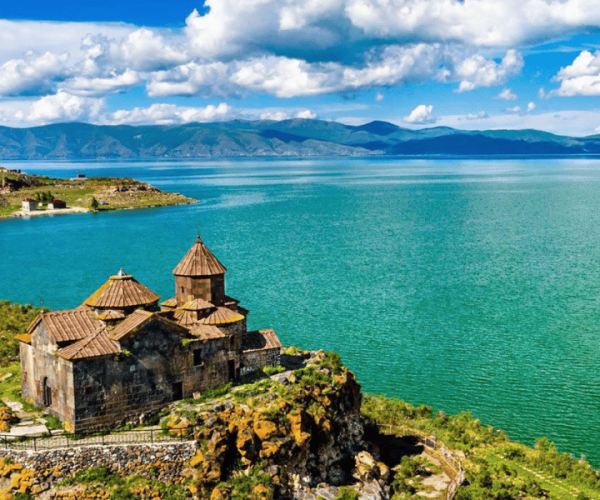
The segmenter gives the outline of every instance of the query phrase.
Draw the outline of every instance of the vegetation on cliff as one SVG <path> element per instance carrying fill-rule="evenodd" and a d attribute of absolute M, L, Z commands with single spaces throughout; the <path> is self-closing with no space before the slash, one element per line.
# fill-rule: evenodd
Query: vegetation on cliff
<path fill-rule="evenodd" d="M 538 440 L 534 448 L 510 441 L 502 431 L 483 424 L 467 412 L 454 416 L 383 396 L 362 395 L 358 382 L 335 353 L 309 352 L 290 347 L 281 355 L 282 366 L 257 374 L 251 379 L 209 390 L 197 398 L 174 403 L 144 425 L 159 425 L 163 433 L 193 440 L 197 446 L 182 461 L 182 472 L 175 473 L 166 453 L 157 453 L 151 464 L 141 462 L 134 452 L 126 467 L 111 462 L 108 466 L 64 468 L 55 465 L 35 471 L 6 458 L 0 464 L 0 498 L 31 498 L 52 493 L 55 499 L 91 498 L 202 499 L 397 500 L 431 498 L 469 500 L 520 500 L 540 498 L 560 500 L 600 499 L 600 474 L 584 458 L 578 459 L 558 451 L 545 437 Z M 7 340 L 23 330 L 37 310 L 0 301 L 0 325 Z M 2 358 L 16 367 L 14 352 Z"/>
<path fill-rule="evenodd" d="M 18 171 L 5 169 L 0 167 L 0 218 L 5 217 L 18 213 L 21 209 L 21 201 L 26 198 L 32 198 L 41 204 L 36 212 L 42 214 L 47 207 L 47 203 L 53 199 L 59 199 L 67 202 L 67 207 L 74 208 L 97 210 L 113 210 L 131 208 L 139 208 L 192 203 L 196 201 L 176 193 L 166 193 L 149 184 L 128 178 L 93 177 L 89 178 L 61 179 L 35 175 L 28 175 Z"/>

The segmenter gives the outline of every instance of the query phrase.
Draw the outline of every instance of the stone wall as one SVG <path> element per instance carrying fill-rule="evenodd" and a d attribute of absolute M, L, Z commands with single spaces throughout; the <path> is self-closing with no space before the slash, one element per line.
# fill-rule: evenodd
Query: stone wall
<path fill-rule="evenodd" d="M 73 372 L 75 392 L 77 397 L 74 432 L 81 433 L 122 424 L 140 418 L 148 417 L 176 399 L 190 398 L 206 390 L 229 381 L 229 362 L 233 361 L 234 369 L 238 368 L 239 360 L 235 352 L 227 350 L 224 344 L 229 339 L 193 340 L 185 345 L 178 333 L 158 320 L 146 324 L 122 343 L 127 354 L 75 361 Z M 202 364 L 194 365 L 194 353 L 200 349 Z"/>
<path fill-rule="evenodd" d="M 263 368 L 267 366 L 278 366 L 280 363 L 280 351 L 279 347 L 274 349 L 265 349 L 253 351 L 244 351 L 242 354 L 241 364 L 242 362 L 241 374 L 243 375 Z"/>
<path fill-rule="evenodd" d="M 58 345 L 51 339 L 44 323 L 40 322 L 33 335 L 31 345 L 20 343 L 20 352 L 21 360 L 23 397 L 39 407 L 46 408 L 51 413 L 67 423 L 72 424 L 74 420 L 74 400 L 75 396 L 71 363 L 55 355 Z M 43 395 L 47 386 L 51 398 L 47 398 Z"/>
<path fill-rule="evenodd" d="M 33 490 L 37 493 L 48 490 L 59 481 L 80 471 L 86 470 L 92 467 L 106 467 L 109 471 L 126 476 L 133 475 L 139 475 L 153 479 L 158 479 L 168 484 L 181 480 L 183 470 L 197 451 L 197 442 L 191 441 L 182 443 L 104 446 L 92 446 L 68 449 L 37 452 L 8 450 L 0 450 L 0 458 L 10 457 L 13 461 L 34 472 L 34 485 Z"/>

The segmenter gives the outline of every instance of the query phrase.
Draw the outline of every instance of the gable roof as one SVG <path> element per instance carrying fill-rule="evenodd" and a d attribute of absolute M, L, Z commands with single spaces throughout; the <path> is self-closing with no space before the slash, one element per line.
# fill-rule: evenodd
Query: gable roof
<path fill-rule="evenodd" d="M 248 332 L 243 336 L 242 345 L 243 351 L 251 351 L 281 348 L 282 345 L 273 329 L 264 329 L 258 331 Z"/>
<path fill-rule="evenodd" d="M 208 325 L 213 325 L 233 323 L 239 321 L 243 320 L 245 317 L 239 313 L 230 309 L 226 307 L 218 307 L 206 317 L 198 320 L 198 323 Z"/>
<path fill-rule="evenodd" d="M 189 332 L 194 336 L 202 340 L 208 340 L 222 338 L 228 336 L 218 328 L 216 326 L 210 325 L 195 324 L 188 327 Z"/>
<path fill-rule="evenodd" d="M 78 308 L 76 309 L 41 313 L 31 324 L 28 329 L 28 333 L 32 333 L 41 321 L 43 322 L 51 338 L 56 342 L 63 342 L 79 340 L 84 338 L 92 334 L 101 326 L 100 322 L 95 320 L 92 312 L 88 309 Z"/>
<path fill-rule="evenodd" d="M 58 355 L 68 360 L 73 360 L 118 354 L 120 350 L 119 346 L 109 338 L 109 334 L 106 327 L 101 327 L 94 334 L 57 351 Z"/>
<path fill-rule="evenodd" d="M 188 334 L 189 330 L 186 328 L 179 325 L 178 324 L 163 317 L 159 314 L 142 310 L 136 310 L 123 321 L 112 330 L 110 337 L 111 340 L 120 341 L 124 339 L 136 329 L 140 328 L 151 320 L 155 320 L 167 325 L 172 328 L 180 331 L 180 333 Z"/>
<path fill-rule="evenodd" d="M 203 243 L 199 235 L 194 244 L 179 263 L 173 271 L 173 275 L 188 276 L 206 276 L 224 274 L 226 269 Z"/>
<path fill-rule="evenodd" d="M 160 297 L 142 284 L 135 280 L 132 275 L 127 275 L 121 272 L 117 275 L 113 275 L 84 302 L 84 304 L 92 307 L 103 308 L 124 309 L 122 308 L 143 306 L 152 304 L 158 301 Z"/>

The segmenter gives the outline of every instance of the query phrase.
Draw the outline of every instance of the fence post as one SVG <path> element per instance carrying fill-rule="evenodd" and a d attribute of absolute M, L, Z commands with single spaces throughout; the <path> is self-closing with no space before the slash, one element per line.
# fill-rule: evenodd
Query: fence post
<path fill-rule="evenodd" d="M 153 429 L 149 429 L 151 430 L 151 443 L 154 443 L 153 434 Z"/>
<path fill-rule="evenodd" d="M 37 441 L 36 442 L 37 438 L 35 436 L 33 437 L 34 443 L 34 451 L 37 452 L 37 443 L 36 445 Z"/>
<path fill-rule="evenodd" d="M 104 433 L 101 434 L 102 439 L 102 443 L 103 447 L 105 445 L 104 434 Z"/>

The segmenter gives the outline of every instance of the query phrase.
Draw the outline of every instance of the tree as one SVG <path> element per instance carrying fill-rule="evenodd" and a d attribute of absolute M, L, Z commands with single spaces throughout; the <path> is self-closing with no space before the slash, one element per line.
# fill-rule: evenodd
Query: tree
<path fill-rule="evenodd" d="M 99 206 L 99 202 L 97 200 L 93 195 L 90 202 L 90 208 L 93 210 L 97 210 Z"/>

